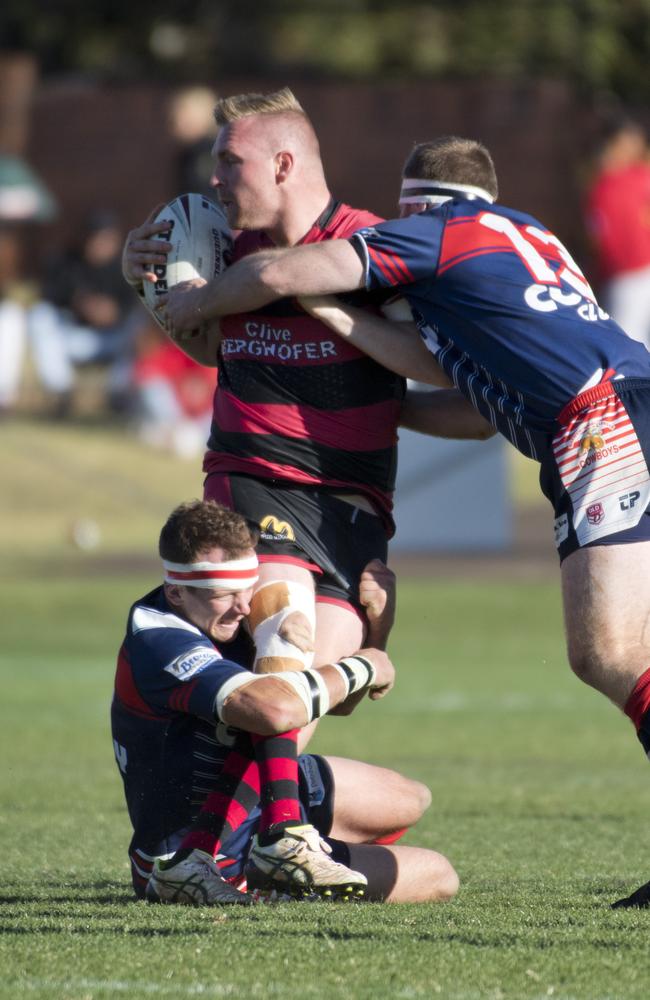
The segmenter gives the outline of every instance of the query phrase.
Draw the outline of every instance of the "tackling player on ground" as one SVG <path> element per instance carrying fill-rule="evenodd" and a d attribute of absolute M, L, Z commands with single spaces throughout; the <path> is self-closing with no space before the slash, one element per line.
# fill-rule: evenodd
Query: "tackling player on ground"
<path fill-rule="evenodd" d="M 249 888 L 293 897 L 358 898 L 419 901 L 450 898 L 458 888 L 456 874 L 443 856 L 417 848 L 370 845 L 418 819 L 430 799 L 426 788 L 391 771 L 341 759 L 295 755 L 295 743 L 284 747 L 286 730 L 306 724 L 331 710 L 347 715 L 365 694 L 379 699 L 393 686 L 393 668 L 384 652 L 371 648 L 333 665 L 269 677 L 249 672 L 255 654 L 249 635 L 239 627 L 248 610 L 257 572 L 254 538 L 243 517 L 211 501 L 193 501 L 174 510 L 161 531 L 160 546 L 166 582 L 132 605 L 119 657 L 112 711 L 113 742 L 134 830 L 130 853 L 135 894 L 153 901 L 200 905 L 245 904 L 252 900 L 229 881 L 245 874 Z M 365 586 L 378 610 L 384 596 L 389 617 L 391 600 L 379 575 Z"/>

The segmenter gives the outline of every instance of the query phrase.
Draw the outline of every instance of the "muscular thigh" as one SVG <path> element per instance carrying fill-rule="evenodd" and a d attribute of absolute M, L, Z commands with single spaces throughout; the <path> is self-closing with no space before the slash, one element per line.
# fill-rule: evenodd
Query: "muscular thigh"
<path fill-rule="evenodd" d="M 650 666 L 650 541 L 625 544 L 593 546 L 575 551 L 562 562 L 562 592 L 569 656 L 574 668 L 589 683 L 596 687 L 621 706 L 625 703 L 637 678 Z"/>

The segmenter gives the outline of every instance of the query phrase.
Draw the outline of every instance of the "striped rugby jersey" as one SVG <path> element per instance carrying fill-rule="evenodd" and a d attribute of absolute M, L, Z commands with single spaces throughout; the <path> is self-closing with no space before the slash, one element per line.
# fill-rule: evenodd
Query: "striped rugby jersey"
<path fill-rule="evenodd" d="M 402 378 L 375 363 L 305 312 L 293 300 L 283 299 L 254 312 L 226 317 L 221 322 L 223 337 L 219 354 L 219 379 L 214 402 L 213 422 L 204 463 L 204 472 L 242 473 L 295 486 L 318 486 L 363 494 L 372 500 L 389 524 L 396 470 L 397 421 L 406 383 Z M 379 218 L 333 200 L 300 244 L 349 237 L 356 229 L 379 222 Z M 274 244 L 260 232 L 244 232 L 235 241 L 234 260 Z M 361 302 L 369 301 L 364 292 Z"/>
<path fill-rule="evenodd" d="M 608 378 L 650 377 L 650 355 L 644 346 L 628 337 L 598 305 L 586 280 L 562 243 L 533 217 L 480 199 L 454 199 L 424 213 L 366 228 L 354 235 L 353 244 L 365 261 L 367 289 L 396 288 L 408 299 L 427 347 L 463 394 L 522 454 L 539 459 L 550 435 L 558 430 L 557 418 L 565 406 L 581 392 Z"/>
<path fill-rule="evenodd" d="M 242 629 L 233 641 L 221 647 L 221 653 L 204 633 L 177 615 L 166 602 L 162 585 L 135 603 L 130 610 L 125 637 L 118 658 L 111 721 L 115 757 L 122 776 L 129 815 L 134 831 L 130 851 L 137 849 L 153 856 L 169 854 L 178 847 L 177 832 L 188 826 L 215 783 L 229 748 L 218 736 L 228 739 L 228 729 L 216 721 L 215 702 L 221 684 L 253 662 L 253 646 L 250 637 Z"/>

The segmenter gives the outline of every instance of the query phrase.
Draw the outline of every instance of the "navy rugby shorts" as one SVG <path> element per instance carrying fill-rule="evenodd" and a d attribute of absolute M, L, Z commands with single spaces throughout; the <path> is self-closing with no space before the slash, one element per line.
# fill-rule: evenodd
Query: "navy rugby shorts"
<path fill-rule="evenodd" d="M 350 605 L 359 612 L 358 585 L 362 570 L 373 558 L 387 560 L 388 536 L 381 518 L 322 489 L 308 487 L 292 488 L 243 475 L 229 475 L 214 473 L 206 477 L 204 495 L 242 514 L 261 531 L 257 551 L 261 562 L 292 562 L 309 570 L 314 574 L 317 599 Z"/>
<path fill-rule="evenodd" d="M 555 510 L 555 539 L 561 561 L 579 548 L 601 545 L 616 545 L 650 540 L 650 379 L 626 378 L 599 384 L 579 395 L 562 412 L 558 420 L 560 428 L 552 439 L 541 464 L 540 485 Z"/>

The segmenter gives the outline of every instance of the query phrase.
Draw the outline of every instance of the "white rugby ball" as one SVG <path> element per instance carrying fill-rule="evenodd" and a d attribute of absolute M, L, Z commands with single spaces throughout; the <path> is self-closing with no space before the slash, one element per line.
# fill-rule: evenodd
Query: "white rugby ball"
<path fill-rule="evenodd" d="M 145 281 L 144 286 L 144 303 L 159 325 L 165 326 L 155 309 L 160 296 L 164 294 L 177 283 L 199 277 L 208 281 L 221 274 L 229 262 L 232 245 L 232 236 L 225 216 L 220 206 L 205 196 L 197 193 L 188 193 L 177 197 L 161 209 L 154 221 L 169 221 L 169 229 L 157 234 L 156 238 L 173 244 L 166 263 L 153 265 L 153 270 L 157 279 L 155 283 Z"/>

